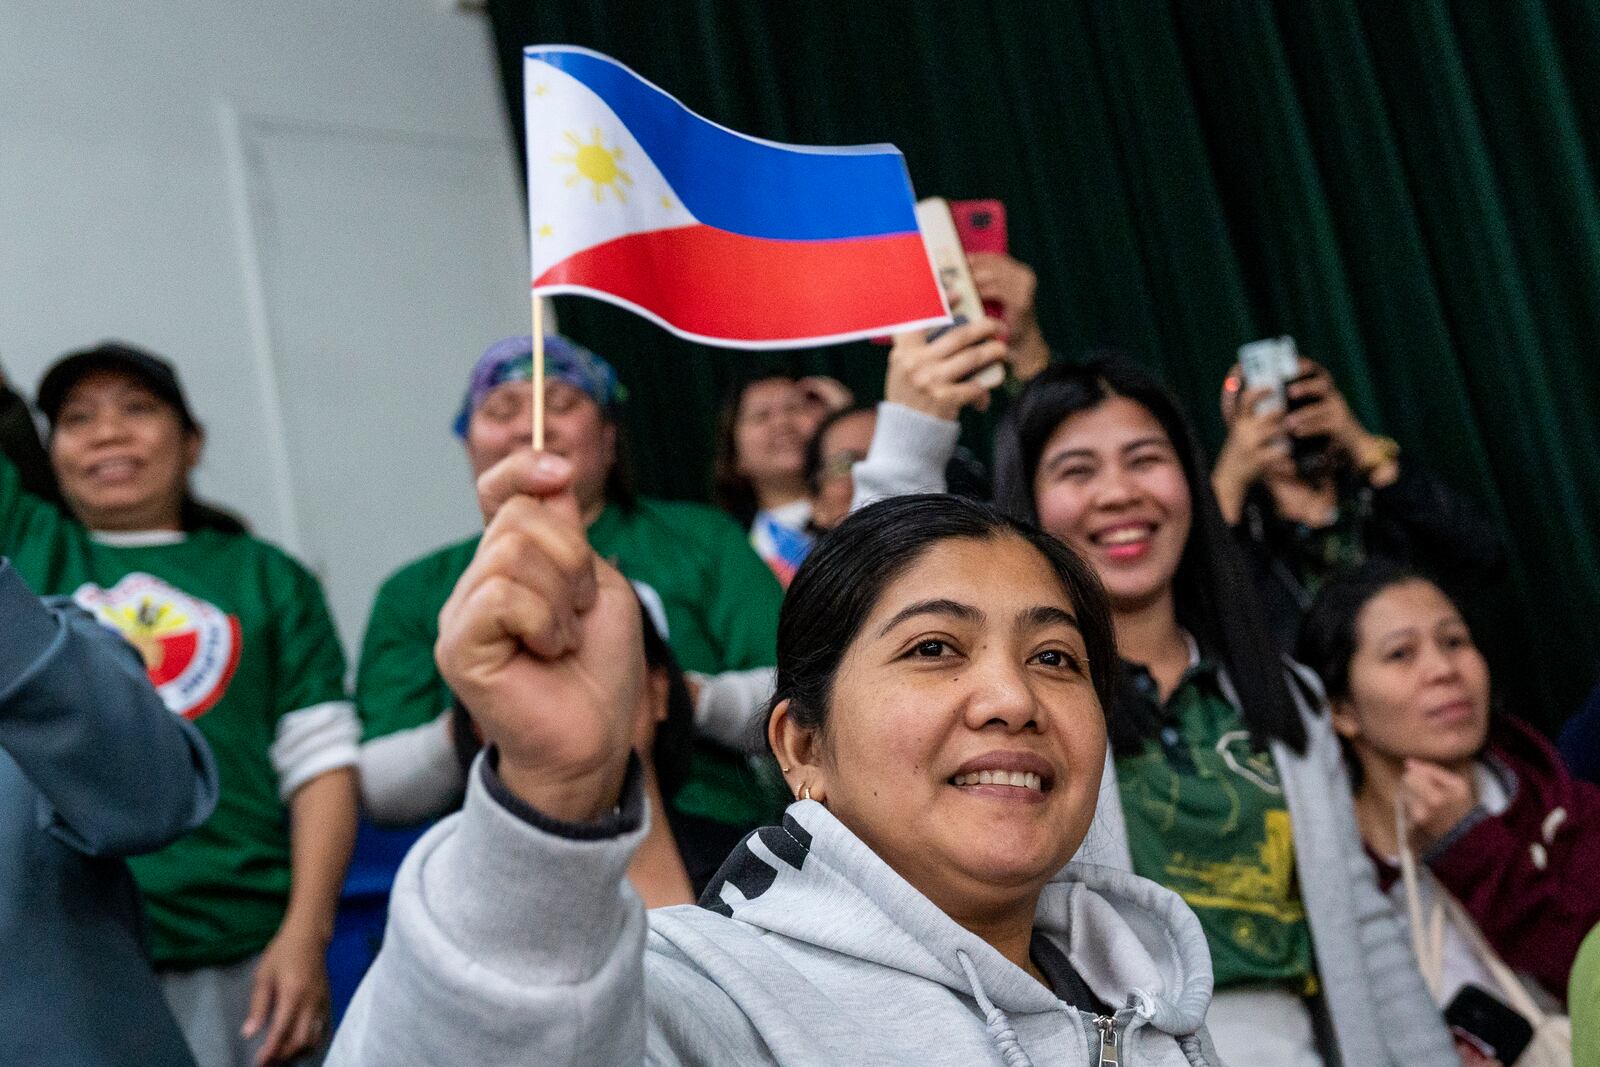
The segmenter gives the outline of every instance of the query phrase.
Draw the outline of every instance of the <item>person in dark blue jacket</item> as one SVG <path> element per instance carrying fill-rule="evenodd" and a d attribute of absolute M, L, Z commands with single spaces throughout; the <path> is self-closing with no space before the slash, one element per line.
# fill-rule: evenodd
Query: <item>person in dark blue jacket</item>
<path fill-rule="evenodd" d="M 1570 771 L 1575 776 L 1600 786 L 1600 684 L 1587 697 L 1582 708 L 1566 722 L 1559 736 L 1558 748 Z"/>
<path fill-rule="evenodd" d="M 134 648 L 75 606 L 39 600 L 0 556 L 0 799 L 0 956 L 6 972 L 0 987 L 0 1063 L 44 1067 L 107 1067 L 194 1064 L 145 955 L 142 908 L 123 857 L 159 849 L 201 824 L 216 806 L 217 775 L 209 748 L 191 724 L 166 710 Z"/>

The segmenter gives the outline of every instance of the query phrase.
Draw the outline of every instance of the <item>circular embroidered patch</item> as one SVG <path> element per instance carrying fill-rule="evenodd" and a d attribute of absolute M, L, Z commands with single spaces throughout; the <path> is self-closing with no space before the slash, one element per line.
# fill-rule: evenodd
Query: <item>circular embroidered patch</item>
<path fill-rule="evenodd" d="M 87 582 L 73 594 L 74 601 L 134 645 L 144 659 L 149 678 L 170 710 L 191 720 L 203 715 L 221 699 L 238 663 L 242 641 L 239 622 L 210 603 L 187 594 L 148 573 L 129 573 L 108 590 Z"/>

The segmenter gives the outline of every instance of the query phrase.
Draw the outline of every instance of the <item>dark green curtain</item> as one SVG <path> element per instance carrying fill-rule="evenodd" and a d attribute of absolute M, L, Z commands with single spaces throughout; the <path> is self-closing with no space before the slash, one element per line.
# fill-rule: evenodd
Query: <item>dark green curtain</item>
<path fill-rule="evenodd" d="M 685 0 L 653 5 L 602 0 L 492 0 L 489 6 L 514 125 L 521 123 L 520 47 L 532 43 L 584 44 L 619 58 L 711 118 L 753 135 L 808 144 L 891 141 L 904 151 L 919 195 L 1002 198 L 1008 209 L 1013 252 L 1038 270 L 1040 320 L 1059 353 L 1109 345 L 1134 351 L 1186 397 L 1209 447 L 1220 445 L 1217 386 L 1241 341 L 1286 332 L 1331 369 L 1363 420 L 1480 503 L 1505 529 L 1512 575 L 1485 600 L 1497 672 L 1524 716 L 1551 727 L 1568 715 L 1600 666 L 1599 446 L 1600 385 L 1592 339 L 1600 335 L 1600 77 L 1600 7 L 1584 2 L 1274 0 L 1051 0 L 1047 2 Z M 665 496 L 705 498 L 716 410 L 729 380 L 767 357 L 697 348 L 600 302 L 567 299 L 557 305 L 563 329 L 615 360 L 634 397 L 628 415 L 642 487 Z M 783 356 L 783 366 L 837 375 L 869 400 L 880 394 L 884 350 L 860 345 Z M 969 443 L 984 452 L 986 425 L 975 419 Z"/>

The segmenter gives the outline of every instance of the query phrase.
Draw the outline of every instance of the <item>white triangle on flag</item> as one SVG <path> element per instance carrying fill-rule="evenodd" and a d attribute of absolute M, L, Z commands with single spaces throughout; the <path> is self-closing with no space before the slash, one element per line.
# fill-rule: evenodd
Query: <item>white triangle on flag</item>
<path fill-rule="evenodd" d="M 581 251 L 626 235 L 695 224 L 699 221 L 685 209 L 662 174 L 611 108 L 581 82 L 546 62 L 530 58 L 525 61 L 529 205 L 532 278 L 537 280 L 553 265 Z"/>

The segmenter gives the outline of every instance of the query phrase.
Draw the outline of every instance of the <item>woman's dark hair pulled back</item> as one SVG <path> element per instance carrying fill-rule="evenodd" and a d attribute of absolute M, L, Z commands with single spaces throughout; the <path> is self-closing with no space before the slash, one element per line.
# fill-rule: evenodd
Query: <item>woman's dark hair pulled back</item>
<path fill-rule="evenodd" d="M 877 410 L 874 406 L 863 404 L 854 404 L 832 412 L 821 420 L 806 445 L 803 473 L 808 490 L 814 495 L 820 493 L 823 458 L 822 451 L 826 435 L 837 424 L 849 418 L 864 414 L 873 414 Z"/>
<path fill-rule="evenodd" d="M 1360 643 L 1358 628 L 1361 612 L 1376 596 L 1395 586 L 1423 581 L 1439 590 L 1461 612 L 1461 605 L 1449 592 L 1421 571 L 1376 556 L 1325 583 L 1302 622 L 1295 657 L 1321 678 L 1329 701 L 1343 700 L 1350 695 L 1350 668 Z M 1365 769 L 1349 740 L 1339 738 L 1352 788 L 1359 791 L 1365 782 Z M 1500 700 L 1491 687 L 1490 704 L 1492 717 L 1501 713 Z"/>
<path fill-rule="evenodd" d="M 1437 585 L 1418 571 L 1381 558 L 1372 558 L 1327 582 L 1313 602 L 1301 626 L 1296 652 L 1297 659 L 1321 677 L 1329 700 L 1341 699 L 1349 695 L 1350 666 L 1359 645 L 1358 625 L 1360 613 L 1373 598 L 1393 586 L 1419 581 Z"/>
<path fill-rule="evenodd" d="M 1117 396 L 1144 407 L 1164 430 L 1179 458 L 1191 500 L 1191 529 L 1173 581 L 1177 622 L 1195 638 L 1203 655 L 1223 665 L 1240 702 L 1242 716 L 1257 747 L 1274 738 L 1303 753 L 1306 742 L 1305 729 L 1285 682 L 1282 658 L 1271 637 L 1248 572 L 1214 498 L 1202 452 L 1180 403 L 1158 380 L 1122 353 L 1096 352 L 1079 364 L 1054 364 L 1030 382 L 1006 414 L 995 434 L 995 503 L 1008 514 L 1033 524 L 1038 522 L 1033 483 L 1046 443 L 1065 420 Z M 1134 754 L 1159 732 L 1160 722 L 1128 684 L 1116 709 L 1108 709 L 1108 735 L 1118 755 Z"/>
<path fill-rule="evenodd" d="M 844 655 L 887 588 L 938 543 L 958 539 L 990 541 L 1013 536 L 1031 545 L 1044 557 L 1061 582 L 1085 642 L 1090 677 L 1103 708 L 1111 708 L 1117 665 L 1109 606 L 1094 571 L 1061 542 L 987 504 L 944 494 L 917 494 L 886 499 L 855 512 L 820 540 L 792 581 L 781 609 L 777 638 L 777 679 L 769 711 L 788 699 L 790 716 L 802 727 L 825 731 L 835 677 Z"/>

